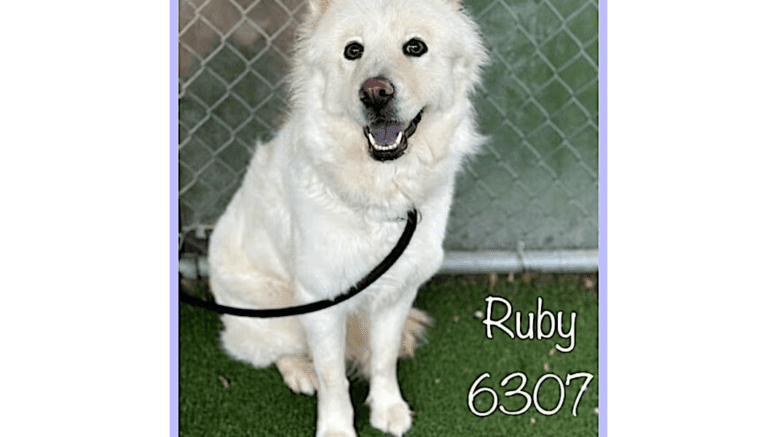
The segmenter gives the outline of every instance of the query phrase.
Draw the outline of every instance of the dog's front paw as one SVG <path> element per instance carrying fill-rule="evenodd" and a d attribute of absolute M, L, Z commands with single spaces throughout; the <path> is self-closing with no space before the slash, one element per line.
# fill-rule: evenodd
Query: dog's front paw
<path fill-rule="evenodd" d="M 317 389 L 318 385 L 312 362 L 307 358 L 299 356 L 286 356 L 278 360 L 277 366 L 287 386 L 295 393 L 302 393 L 308 395 L 313 395 Z"/>
<path fill-rule="evenodd" d="M 371 412 L 370 422 L 373 427 L 384 432 L 398 437 L 402 435 L 410 429 L 412 422 L 412 412 L 405 401 L 392 404 L 385 409 L 373 404 Z"/>
<path fill-rule="evenodd" d="M 349 433 L 342 431 L 329 431 L 322 434 L 320 435 L 323 437 L 356 437 L 356 436 L 355 432 Z"/>
<path fill-rule="evenodd" d="M 355 430 L 351 427 L 348 429 L 334 429 L 331 427 L 324 426 L 320 426 L 317 430 L 316 437 L 357 437 Z"/>

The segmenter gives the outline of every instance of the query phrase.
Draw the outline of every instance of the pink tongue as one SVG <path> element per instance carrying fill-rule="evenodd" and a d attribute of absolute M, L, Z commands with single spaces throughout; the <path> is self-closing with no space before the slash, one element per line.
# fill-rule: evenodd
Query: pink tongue
<path fill-rule="evenodd" d="M 370 130 L 376 142 L 381 145 L 386 145 L 394 142 L 399 134 L 402 130 L 402 126 L 399 122 L 391 121 L 383 121 L 381 122 L 377 122 L 370 125 Z"/>

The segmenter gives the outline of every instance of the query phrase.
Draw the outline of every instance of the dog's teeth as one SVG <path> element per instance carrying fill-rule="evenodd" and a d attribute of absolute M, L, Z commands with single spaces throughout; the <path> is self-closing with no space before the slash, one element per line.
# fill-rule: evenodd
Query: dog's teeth
<path fill-rule="evenodd" d="M 395 148 L 399 146 L 403 133 L 403 131 L 400 131 L 396 139 L 392 144 L 392 148 Z"/>
<path fill-rule="evenodd" d="M 376 149 L 381 151 L 385 151 L 394 149 L 398 147 L 400 143 L 402 136 L 401 130 L 396 139 L 392 143 L 385 145 L 378 144 L 375 139 L 371 132 L 367 134 L 371 146 Z"/>

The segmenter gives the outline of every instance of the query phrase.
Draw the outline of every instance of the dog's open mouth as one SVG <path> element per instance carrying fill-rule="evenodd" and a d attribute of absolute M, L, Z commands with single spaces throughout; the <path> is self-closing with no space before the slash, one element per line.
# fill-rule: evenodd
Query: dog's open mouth
<path fill-rule="evenodd" d="M 396 120 L 377 120 L 364 127 L 364 134 L 368 141 L 368 150 L 373 159 L 380 161 L 388 161 L 396 159 L 403 155 L 408 146 L 408 138 L 413 135 L 421 119 L 422 109 L 403 130 L 402 123 Z"/>

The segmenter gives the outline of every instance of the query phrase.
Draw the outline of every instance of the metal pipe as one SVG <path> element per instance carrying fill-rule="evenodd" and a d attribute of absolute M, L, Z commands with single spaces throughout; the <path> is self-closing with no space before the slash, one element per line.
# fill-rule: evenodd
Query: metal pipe
<path fill-rule="evenodd" d="M 590 273 L 598 271 L 598 249 L 585 249 L 583 250 L 532 251 L 521 251 L 516 252 L 504 251 L 446 251 L 442 266 L 437 274 L 471 274 L 504 273 L 530 271 L 565 273 Z M 208 277 L 208 266 L 207 257 L 185 254 L 179 261 L 179 271 L 185 279 L 194 279 L 198 277 Z"/>
<path fill-rule="evenodd" d="M 588 250 L 531 251 L 512 252 L 508 251 L 479 251 L 475 252 L 463 251 L 447 251 L 439 273 L 448 274 L 462 274 L 505 273 L 526 271 L 590 273 L 598 271 L 598 249 Z"/>

